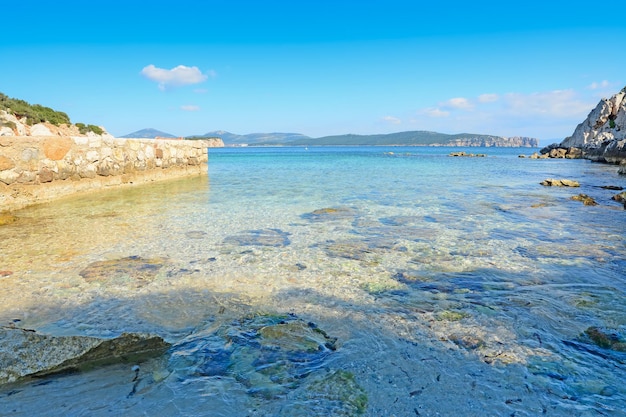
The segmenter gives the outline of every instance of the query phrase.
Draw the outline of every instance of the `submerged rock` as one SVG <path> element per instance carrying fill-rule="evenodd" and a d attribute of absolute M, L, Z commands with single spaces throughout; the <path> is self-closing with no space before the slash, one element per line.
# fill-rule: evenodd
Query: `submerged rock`
<path fill-rule="evenodd" d="M 185 233 L 185 235 L 187 238 L 194 239 L 201 239 L 207 236 L 207 233 L 203 231 L 196 230 L 192 230 Z"/>
<path fill-rule="evenodd" d="M 315 210 L 312 212 L 301 215 L 302 218 L 314 222 L 320 222 L 352 218 L 356 215 L 353 209 L 346 207 L 339 207 L 337 208 L 324 208 Z"/>
<path fill-rule="evenodd" d="M 238 234 L 230 236 L 224 239 L 224 243 L 242 246 L 258 246 L 281 247 L 287 246 L 291 243 L 289 237 L 290 234 L 279 229 L 267 228 L 269 229 L 260 229 L 244 231 Z"/>
<path fill-rule="evenodd" d="M 620 352 L 626 352 L 626 341 L 615 331 L 610 331 L 601 329 L 597 327 L 592 326 L 585 330 L 584 334 L 595 344 L 600 347 L 607 349 L 614 350 Z"/>
<path fill-rule="evenodd" d="M 617 194 L 612 197 L 612 200 L 623 203 L 624 205 L 625 210 L 626 208 L 626 192 L 622 192 Z"/>
<path fill-rule="evenodd" d="M 83 336 L 54 336 L 41 334 L 31 330 L 4 327 L 0 329 L 0 383 L 12 382 L 24 377 L 31 376 L 39 377 L 58 373 L 92 369 L 96 367 L 117 363 L 136 362 L 165 353 L 169 346 L 161 337 L 153 335 L 125 333 L 113 339 L 106 339 Z"/>
<path fill-rule="evenodd" d="M 319 416 L 323 415 L 332 416 L 356 416 L 364 414 L 367 408 L 368 398 L 366 393 L 362 387 L 358 385 L 353 374 L 346 371 L 339 370 L 327 374 L 314 380 L 312 383 L 308 384 L 303 395 L 297 396 L 289 415 L 312 415 Z"/>
<path fill-rule="evenodd" d="M 460 151 L 456 152 L 451 152 L 449 155 L 449 156 L 454 157 L 486 157 L 486 154 L 481 154 L 467 153 L 463 151 Z"/>
<path fill-rule="evenodd" d="M 298 387 L 308 375 L 323 367 L 327 356 L 336 350 L 336 339 L 331 337 L 311 323 L 307 323 L 291 315 L 266 315 L 242 319 L 205 332 L 193 334 L 173 346 L 169 366 L 170 370 L 180 375 L 192 377 L 232 377 L 247 388 L 249 395 L 271 398 Z"/>
<path fill-rule="evenodd" d="M 585 194 L 582 194 L 582 193 L 575 196 L 573 196 L 569 199 L 576 201 L 582 201 L 584 205 L 589 206 L 594 206 L 599 204 L 591 197 Z"/>
<path fill-rule="evenodd" d="M 166 262 L 163 258 L 152 258 L 148 259 L 137 256 L 131 256 L 124 258 L 94 262 L 81 271 L 79 275 L 84 278 L 87 282 L 98 282 L 102 283 L 119 281 L 124 282 L 129 280 L 139 287 L 145 285 L 154 280 L 157 275 Z"/>

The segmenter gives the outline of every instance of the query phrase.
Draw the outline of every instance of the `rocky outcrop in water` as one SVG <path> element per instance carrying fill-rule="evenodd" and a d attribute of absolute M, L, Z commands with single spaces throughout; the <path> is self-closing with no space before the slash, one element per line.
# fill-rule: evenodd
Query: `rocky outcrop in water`
<path fill-rule="evenodd" d="M 621 164 L 619 174 L 626 174 L 626 135 L 626 87 L 609 99 L 603 98 L 582 123 L 577 126 L 572 136 L 565 139 L 559 144 L 553 144 L 541 150 L 542 154 L 547 154 L 551 157 L 566 157 L 576 158 L 580 157 L 594 161 L 616 164 Z"/>
<path fill-rule="evenodd" d="M 27 376 L 35 376 L 39 377 L 57 373 L 86 369 L 116 363 L 138 361 L 165 353 L 169 346 L 161 337 L 152 335 L 125 333 L 113 339 L 106 339 L 83 336 L 53 336 L 38 333 L 34 331 L 16 328 L 4 327 L 0 329 L 0 383 L 12 382 Z"/>
<path fill-rule="evenodd" d="M 452 140 L 447 144 L 448 146 L 469 147 L 538 147 L 538 140 L 535 138 L 515 136 L 517 137 L 504 137 L 492 136 L 490 137 L 465 137 Z"/>

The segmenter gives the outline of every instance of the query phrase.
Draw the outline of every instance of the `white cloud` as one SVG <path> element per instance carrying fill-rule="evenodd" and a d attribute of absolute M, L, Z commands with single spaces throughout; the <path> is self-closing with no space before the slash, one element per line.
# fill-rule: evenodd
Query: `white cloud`
<path fill-rule="evenodd" d="M 383 117 L 383 120 L 391 124 L 401 124 L 401 120 L 399 118 L 392 116 L 387 116 Z"/>
<path fill-rule="evenodd" d="M 610 86 L 610 85 L 609 81 L 605 80 L 604 80 L 600 82 L 592 82 L 587 88 L 591 90 L 594 90 L 606 88 Z"/>
<path fill-rule="evenodd" d="M 562 117 L 566 118 L 586 116 L 593 107 L 593 103 L 583 101 L 574 90 L 569 89 L 567 90 L 557 90 L 527 94 L 515 93 L 511 93 L 504 95 L 503 100 L 505 104 L 505 108 L 508 113 L 517 116 L 529 116 L 527 115 L 550 117 Z"/>
<path fill-rule="evenodd" d="M 458 97 L 456 98 L 452 98 L 445 102 L 445 106 L 450 107 L 456 109 L 461 109 L 468 110 L 472 108 L 473 106 L 471 102 L 467 99 L 462 97 Z"/>
<path fill-rule="evenodd" d="M 208 79 L 209 75 L 203 74 L 198 67 L 189 67 L 182 65 L 176 67 L 169 70 L 157 67 L 151 64 L 143 68 L 140 74 L 149 79 L 158 83 L 158 89 L 165 90 L 171 87 L 176 87 L 204 82 Z M 213 77 L 214 71 L 210 71 L 210 75 Z"/>
<path fill-rule="evenodd" d="M 483 94 L 478 96 L 478 101 L 481 103 L 486 103 L 498 101 L 499 97 L 497 94 Z"/>
<path fill-rule="evenodd" d="M 459 97 L 440 102 L 431 107 L 425 107 L 415 112 L 415 120 L 411 122 L 420 129 L 453 133 L 467 132 L 497 134 L 507 136 L 532 136 L 542 138 L 563 138 L 570 134 L 597 104 L 594 94 L 601 90 L 593 91 L 584 88 L 579 90 L 570 89 L 545 91 L 530 93 L 499 93 L 482 94 L 476 97 L 461 98 Z"/>
<path fill-rule="evenodd" d="M 422 111 L 422 112 L 430 117 L 436 118 L 447 117 L 450 115 L 450 112 L 442 110 L 439 108 L 429 108 Z"/>
<path fill-rule="evenodd" d="M 200 107 L 196 105 L 184 105 L 180 107 L 182 109 L 180 110 L 192 112 L 193 111 L 199 111 L 200 109 Z"/>

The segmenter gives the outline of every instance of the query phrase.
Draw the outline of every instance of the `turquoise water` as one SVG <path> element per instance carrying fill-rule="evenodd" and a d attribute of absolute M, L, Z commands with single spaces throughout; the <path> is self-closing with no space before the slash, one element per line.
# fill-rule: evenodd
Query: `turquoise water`
<path fill-rule="evenodd" d="M 252 314 L 291 314 L 315 324 L 337 340 L 338 346 L 311 375 L 347 371 L 368 398 L 363 416 L 527 415 L 571 416 L 626 415 L 626 353 L 619 351 L 626 338 L 626 211 L 610 198 L 618 192 L 600 186 L 626 186 L 626 177 L 616 175 L 617 167 L 578 160 L 534 160 L 517 157 L 535 150 L 502 148 L 229 148 L 209 150 L 209 176 L 67 199 L 18 211 L 19 222 L 0 228 L 1 269 L 12 273 L 0 279 L 0 324 L 14 323 L 46 333 L 113 336 L 125 330 L 158 333 L 173 343 Z M 131 373 L 128 366 L 54 378 L 46 383 L 27 383 L 0 393 L 0 410 L 9 415 L 30 415 L 56 407 L 69 415 L 357 415 L 360 411 L 341 409 L 331 400 L 311 400 L 305 384 L 266 399 L 250 394 L 250 387 L 227 371 L 221 378 L 192 376 L 157 361 L 143 364 L 147 376 L 140 394 L 128 397 Z M 132 274 L 86 278 L 85 268 L 95 263 L 131 257 L 160 260 L 166 265 L 151 280 L 133 281 Z M 544 187 L 538 183 L 550 177 L 579 180 L 581 188 Z M 598 346 L 588 335 L 596 327 L 615 343 L 610 348 Z M 600 203 L 590 207 L 569 198 L 583 192 Z M 484 157 L 449 157 L 456 150 L 488 154 Z"/>

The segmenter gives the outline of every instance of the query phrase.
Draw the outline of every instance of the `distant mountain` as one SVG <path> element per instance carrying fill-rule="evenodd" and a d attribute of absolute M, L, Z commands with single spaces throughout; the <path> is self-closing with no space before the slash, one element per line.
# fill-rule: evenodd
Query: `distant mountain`
<path fill-rule="evenodd" d="M 508 138 L 490 135 L 464 133 L 452 135 L 428 131 L 408 131 L 388 134 L 360 135 L 350 134 L 321 137 L 316 139 L 306 138 L 290 141 L 287 145 L 300 146 L 321 146 L 344 145 L 392 146 L 396 145 L 405 146 L 452 146 L 503 147 L 538 147 L 538 139 L 523 137 L 516 137 Z"/>
<path fill-rule="evenodd" d="M 177 138 L 177 136 L 167 133 L 151 128 L 147 128 L 119 137 L 124 138 L 153 138 L 157 137 L 164 138 Z"/>
<path fill-rule="evenodd" d="M 213 131 L 197 136 L 208 137 L 214 137 L 221 138 L 226 145 L 241 145 L 245 144 L 256 145 L 262 144 L 266 145 L 273 144 L 290 144 L 290 142 L 300 140 L 311 140 L 310 137 L 297 133 L 280 133 L 276 132 L 272 133 L 254 133 L 242 135 L 235 134 L 225 131 Z"/>

